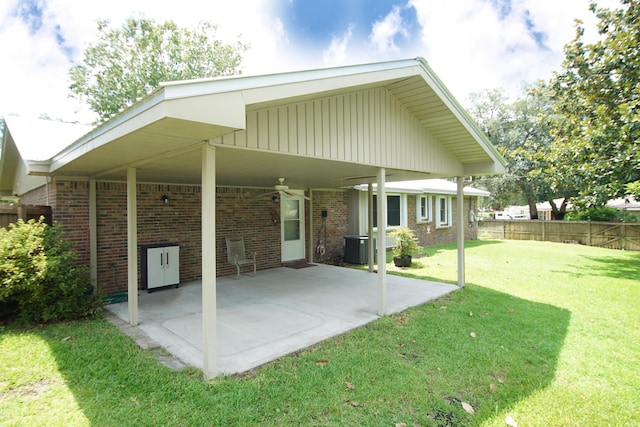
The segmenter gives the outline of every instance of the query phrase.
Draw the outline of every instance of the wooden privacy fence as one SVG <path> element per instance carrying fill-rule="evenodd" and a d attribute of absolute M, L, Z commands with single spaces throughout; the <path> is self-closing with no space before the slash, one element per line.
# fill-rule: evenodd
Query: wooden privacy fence
<path fill-rule="evenodd" d="M 523 220 L 506 221 L 502 220 L 483 220 L 478 223 L 478 238 L 521 240 L 533 240 L 566 243 L 576 243 L 613 249 L 640 251 L 640 223 L 599 222 L 585 221 L 557 221 Z"/>
<path fill-rule="evenodd" d="M 22 219 L 25 221 L 32 219 L 38 220 L 43 215 L 47 224 L 52 225 L 52 210 L 50 206 L 21 205 L 9 204 L 0 204 L 0 226 L 5 228 L 12 223 L 16 223 L 18 219 Z"/>

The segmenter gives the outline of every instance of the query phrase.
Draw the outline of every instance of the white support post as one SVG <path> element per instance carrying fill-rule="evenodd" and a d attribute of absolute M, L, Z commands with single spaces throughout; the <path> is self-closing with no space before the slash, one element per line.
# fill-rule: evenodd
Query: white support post
<path fill-rule="evenodd" d="M 127 245 L 128 267 L 128 308 L 129 324 L 132 326 L 138 326 L 138 265 L 137 242 L 137 177 L 135 168 L 128 168 L 127 173 Z"/>
<path fill-rule="evenodd" d="M 97 289 L 97 208 L 96 179 L 90 179 L 89 182 L 89 268 L 91 285 L 95 293 Z"/>
<path fill-rule="evenodd" d="M 386 314 L 387 303 L 386 296 L 387 292 L 386 285 L 386 235 L 387 213 L 387 205 L 385 185 L 386 173 L 384 168 L 379 168 L 377 176 L 377 232 L 378 254 L 378 273 L 377 277 L 378 285 L 378 315 L 382 316 Z"/>
<path fill-rule="evenodd" d="M 309 262 L 312 263 L 314 262 L 314 256 L 316 249 L 314 245 L 318 243 L 314 239 L 313 216 L 314 209 L 313 198 L 313 190 L 309 189 L 309 202 L 308 217 L 309 237 L 308 246 Z M 324 242 L 325 247 L 326 249 L 327 242 Z"/>
<path fill-rule="evenodd" d="M 456 201 L 457 207 L 457 256 L 458 278 L 458 286 L 461 288 L 465 286 L 465 251 L 464 247 L 465 241 L 465 226 L 466 216 L 464 210 L 464 181 L 463 177 L 459 176 L 457 178 L 457 197 Z"/>
<path fill-rule="evenodd" d="M 202 146 L 202 168 L 201 172 L 202 188 L 201 194 L 202 200 L 202 287 L 203 372 L 208 379 L 217 376 L 217 323 L 216 288 L 216 238 L 215 215 L 216 179 L 216 150 L 206 142 Z"/>
<path fill-rule="evenodd" d="M 375 248 L 374 241 L 376 240 L 374 235 L 373 218 L 373 184 L 369 182 L 368 187 L 367 197 L 368 207 L 368 230 L 367 234 L 368 238 L 368 270 L 371 274 L 374 272 L 375 256 Z"/>

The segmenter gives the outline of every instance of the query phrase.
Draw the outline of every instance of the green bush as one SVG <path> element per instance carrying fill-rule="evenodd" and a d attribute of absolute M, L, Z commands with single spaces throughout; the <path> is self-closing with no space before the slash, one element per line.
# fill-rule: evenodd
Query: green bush
<path fill-rule="evenodd" d="M 78 266 L 76 262 L 76 254 L 70 250 L 71 244 L 63 239 L 62 231 L 59 225 L 51 227 L 41 221 L 30 220 L 26 223 L 22 220 L 10 225 L 8 229 L 0 228 L 0 313 L 12 316 L 25 323 L 48 322 L 81 318 L 96 313 L 101 307 L 100 299 L 92 294 L 86 267 Z"/>
<path fill-rule="evenodd" d="M 577 212 L 570 212 L 565 216 L 565 220 L 584 221 L 621 222 L 637 222 L 638 217 L 626 211 L 617 210 L 616 208 L 604 207 L 593 207 Z"/>

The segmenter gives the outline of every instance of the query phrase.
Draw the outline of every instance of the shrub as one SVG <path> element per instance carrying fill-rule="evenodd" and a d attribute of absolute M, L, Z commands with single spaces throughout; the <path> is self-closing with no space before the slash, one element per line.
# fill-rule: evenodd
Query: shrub
<path fill-rule="evenodd" d="M 99 297 L 92 295 L 87 269 L 76 264 L 76 254 L 70 250 L 70 243 L 63 239 L 62 231 L 59 225 L 51 227 L 41 221 L 30 220 L 26 223 L 20 219 L 16 224 L 11 224 L 8 229 L 0 228 L 0 299 L 1 311 L 6 315 L 16 316 L 21 322 L 46 322 L 75 319 L 87 316 L 98 311 L 101 305 Z"/>
<path fill-rule="evenodd" d="M 415 235 L 414 231 L 408 228 L 401 227 L 392 230 L 388 234 L 389 236 L 394 238 L 396 245 L 393 250 L 393 255 L 396 257 L 401 257 L 417 255 L 422 252 L 423 248 L 418 245 L 417 237 Z"/>
<path fill-rule="evenodd" d="M 604 207 L 593 207 L 577 212 L 571 212 L 566 215 L 564 219 L 578 221 L 590 221 L 617 222 L 637 222 L 637 217 L 629 212 L 618 210 L 614 208 L 602 206 Z"/>

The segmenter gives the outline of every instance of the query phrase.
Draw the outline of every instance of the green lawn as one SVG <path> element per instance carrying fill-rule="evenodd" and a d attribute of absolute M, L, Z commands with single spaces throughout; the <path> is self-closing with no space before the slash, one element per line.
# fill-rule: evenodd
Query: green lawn
<path fill-rule="evenodd" d="M 140 350 L 133 341 L 103 319 L 23 329 L 0 328 L 0 426 L 161 426 L 248 425 L 417 426 L 504 426 L 507 415 L 521 426 L 630 426 L 639 424 L 640 356 L 640 254 L 572 245 L 519 241 L 475 241 L 467 246 L 467 287 L 437 301 L 377 321 L 372 324 L 299 353 L 281 359 L 242 377 L 222 377 L 206 383 L 199 371 L 189 368 L 177 373 L 159 364 L 153 352 Z M 399 273 L 456 283 L 456 247 L 449 245 L 426 249 L 429 255 L 414 261 L 414 267 Z M 469 404 L 475 413 L 465 411 Z"/>

